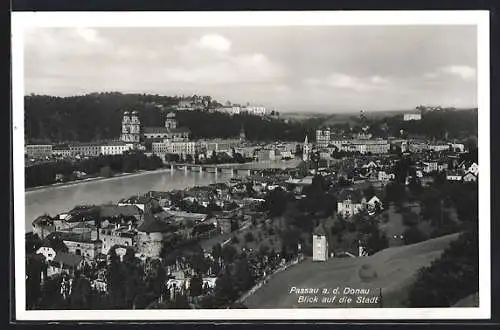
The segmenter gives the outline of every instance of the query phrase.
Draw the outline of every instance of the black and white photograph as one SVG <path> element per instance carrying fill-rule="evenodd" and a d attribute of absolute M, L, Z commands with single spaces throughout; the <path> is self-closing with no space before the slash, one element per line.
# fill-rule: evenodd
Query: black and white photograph
<path fill-rule="evenodd" d="M 486 11 L 313 12 L 23 12 L 12 13 L 14 232 L 15 258 L 16 320 L 207 320 L 394 319 L 478 319 L 490 317 L 489 15 Z"/>

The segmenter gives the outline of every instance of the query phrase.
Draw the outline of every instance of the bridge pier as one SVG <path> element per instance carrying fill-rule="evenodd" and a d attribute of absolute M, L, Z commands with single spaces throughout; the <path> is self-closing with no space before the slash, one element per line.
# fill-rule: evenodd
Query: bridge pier
<path fill-rule="evenodd" d="M 173 164 L 170 164 L 170 172 L 174 172 L 175 169 Z"/>

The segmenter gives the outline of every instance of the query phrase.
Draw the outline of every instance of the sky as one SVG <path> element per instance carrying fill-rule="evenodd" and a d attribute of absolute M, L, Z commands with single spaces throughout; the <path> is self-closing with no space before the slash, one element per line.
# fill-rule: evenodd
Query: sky
<path fill-rule="evenodd" d="M 256 27 L 159 27 L 151 28 L 123 27 L 35 28 L 25 31 L 24 73 L 25 77 L 25 93 L 66 96 L 96 92 L 115 91 L 126 93 L 147 93 L 165 95 L 209 95 L 221 102 L 261 105 L 284 112 L 340 112 L 413 109 L 419 104 L 464 107 L 477 107 L 477 43 L 475 26 L 442 26 L 372 26 Z"/>

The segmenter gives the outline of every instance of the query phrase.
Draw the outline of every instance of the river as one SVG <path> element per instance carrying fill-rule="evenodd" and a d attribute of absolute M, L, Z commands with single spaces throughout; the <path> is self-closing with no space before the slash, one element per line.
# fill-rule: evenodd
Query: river
<path fill-rule="evenodd" d="M 31 231 L 33 219 L 47 212 L 51 217 L 71 209 L 76 205 L 91 204 L 115 203 L 122 198 L 145 193 L 149 191 L 167 191 L 211 184 L 211 183 L 228 182 L 231 177 L 231 173 L 219 173 L 195 172 L 179 170 L 172 172 L 168 170 L 161 170 L 157 171 L 147 172 L 119 177 L 60 186 L 51 186 L 28 191 L 25 192 L 25 227 L 27 231 Z M 281 168 L 294 167 L 299 163 L 298 159 L 289 161 L 263 162 L 240 165 L 249 168 L 260 169 L 265 168 Z"/>

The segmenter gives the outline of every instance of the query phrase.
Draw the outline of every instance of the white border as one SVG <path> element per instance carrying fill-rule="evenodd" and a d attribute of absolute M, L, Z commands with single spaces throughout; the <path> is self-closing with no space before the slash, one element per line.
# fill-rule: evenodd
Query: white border
<path fill-rule="evenodd" d="M 15 240 L 16 320 L 103 320 L 301 320 L 351 320 L 386 319 L 392 320 L 405 319 L 489 319 L 491 315 L 490 228 L 490 184 L 489 81 L 489 11 L 361 11 L 337 12 L 327 11 L 305 12 L 252 12 L 37 12 L 12 12 L 13 129 L 14 211 L 14 234 Z M 480 174 L 479 222 L 480 308 L 436 308 L 422 309 L 418 308 L 334 309 L 283 309 L 189 310 L 134 310 L 112 311 L 95 310 L 89 311 L 26 311 L 25 306 L 24 217 L 24 133 L 23 29 L 33 27 L 71 27 L 80 26 L 103 27 L 131 27 L 254 26 L 285 26 L 360 25 L 476 25 L 478 34 L 478 119 L 480 128 L 478 133 Z"/>

